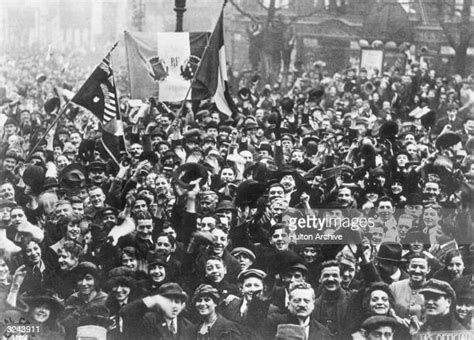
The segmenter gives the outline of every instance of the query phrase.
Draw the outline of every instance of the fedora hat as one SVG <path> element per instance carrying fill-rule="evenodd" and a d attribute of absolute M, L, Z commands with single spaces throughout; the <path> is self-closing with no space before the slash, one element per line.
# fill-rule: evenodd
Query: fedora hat
<path fill-rule="evenodd" d="M 173 297 L 177 297 L 185 301 L 187 300 L 188 296 L 186 293 L 179 284 L 173 282 L 169 282 L 164 284 L 160 286 L 158 290 L 158 294 L 163 296 L 166 297 L 172 298 Z"/>
<path fill-rule="evenodd" d="M 404 259 L 402 257 L 402 246 L 400 243 L 394 242 L 385 242 L 380 245 L 380 247 L 378 253 L 376 257 L 379 260 L 395 262 L 404 262 Z"/>
<path fill-rule="evenodd" d="M 248 180 L 241 183 L 236 190 L 235 203 L 236 207 L 255 204 L 260 197 L 265 193 L 267 186 L 266 184 L 253 180 Z"/>

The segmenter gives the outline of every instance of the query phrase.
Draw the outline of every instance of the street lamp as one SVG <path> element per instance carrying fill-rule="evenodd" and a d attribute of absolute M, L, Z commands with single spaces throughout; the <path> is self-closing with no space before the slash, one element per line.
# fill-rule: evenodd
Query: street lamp
<path fill-rule="evenodd" d="M 174 10 L 176 13 L 176 32 L 182 32 L 183 30 L 183 17 L 184 13 L 186 10 L 186 0 L 175 0 L 175 6 Z"/>

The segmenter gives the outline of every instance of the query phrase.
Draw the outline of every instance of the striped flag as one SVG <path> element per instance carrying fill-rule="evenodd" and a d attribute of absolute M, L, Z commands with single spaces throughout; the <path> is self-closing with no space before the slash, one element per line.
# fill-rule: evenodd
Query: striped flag
<path fill-rule="evenodd" d="M 81 106 L 90 111 L 99 119 L 102 132 L 102 142 L 104 147 L 114 161 L 118 163 L 120 156 L 120 151 L 124 150 L 123 133 L 123 124 L 121 119 L 117 94 L 113 71 L 111 64 L 111 57 L 110 52 L 95 69 L 90 76 L 72 99 L 72 102 Z"/>
<path fill-rule="evenodd" d="M 227 78 L 226 60 L 224 40 L 223 11 L 222 10 L 205 52 L 204 52 L 193 86 L 193 92 L 207 92 L 207 96 L 212 97 L 219 111 L 229 116 L 237 112 L 235 105 L 230 95 Z"/>

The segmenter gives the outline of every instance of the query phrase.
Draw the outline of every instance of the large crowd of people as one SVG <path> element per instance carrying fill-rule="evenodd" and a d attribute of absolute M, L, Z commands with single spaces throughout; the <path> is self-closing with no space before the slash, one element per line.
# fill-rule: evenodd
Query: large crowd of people
<path fill-rule="evenodd" d="M 116 163 L 102 145 L 100 123 L 94 114 L 67 102 L 68 94 L 78 90 L 90 70 L 74 66 L 60 67 L 37 56 L 2 57 L 0 68 L 1 181 L 0 186 L 0 308 L 2 339 L 267 339 L 402 339 L 438 332 L 469 332 L 473 329 L 474 282 L 473 263 L 474 151 L 474 79 L 455 76 L 441 78 L 425 64 L 414 62 L 406 73 L 394 69 L 369 78 L 366 70 L 350 67 L 330 75 L 319 62 L 285 76 L 286 84 L 268 84 L 256 73 L 242 80 L 233 91 L 236 109 L 231 117 L 219 112 L 211 100 L 191 101 L 184 106 L 148 98 L 138 103 L 127 95 L 123 76 L 117 78 L 126 152 Z M 311 215 L 325 222 L 313 231 L 294 222 Z M 340 236 L 341 243 L 318 236 Z M 57 124 L 48 128 L 60 114 Z"/>

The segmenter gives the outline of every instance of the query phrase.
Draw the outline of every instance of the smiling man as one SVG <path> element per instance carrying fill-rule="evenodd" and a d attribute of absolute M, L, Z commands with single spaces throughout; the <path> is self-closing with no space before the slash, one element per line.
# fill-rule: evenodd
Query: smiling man
<path fill-rule="evenodd" d="M 424 296 L 424 302 L 426 321 L 419 331 L 423 332 L 452 331 L 461 330 L 465 330 L 465 327 L 456 320 L 452 306 L 455 302 L 456 297 L 453 288 L 446 282 L 434 279 L 430 279 L 419 292 Z"/>
<path fill-rule="evenodd" d="M 334 260 L 323 262 L 319 281 L 322 294 L 315 300 L 315 309 L 313 314 L 316 320 L 328 328 L 332 335 L 336 338 L 342 336 L 345 326 L 342 322 L 345 318 L 349 301 L 353 293 L 342 289 L 341 284 L 342 280 L 340 267 L 338 262 Z"/>
<path fill-rule="evenodd" d="M 420 290 L 426 282 L 426 278 L 430 271 L 428 260 L 423 254 L 415 254 L 409 259 L 408 270 L 409 278 L 392 283 L 390 287 L 394 296 L 395 310 L 397 315 L 403 318 L 409 318 L 414 315 L 421 319 L 424 300 L 423 295 L 420 294 Z"/>

